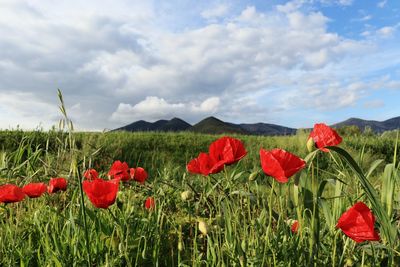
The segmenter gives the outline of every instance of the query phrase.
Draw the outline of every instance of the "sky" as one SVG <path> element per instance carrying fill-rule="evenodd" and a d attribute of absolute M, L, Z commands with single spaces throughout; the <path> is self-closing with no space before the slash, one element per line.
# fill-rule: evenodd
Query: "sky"
<path fill-rule="evenodd" d="M 47 129 L 58 124 L 61 114 L 58 108 L 57 88 L 62 91 L 68 113 L 77 129 L 95 131 L 116 128 L 141 119 L 149 121 L 178 117 L 193 124 L 208 116 L 214 116 L 225 121 L 237 123 L 273 123 L 296 128 L 309 127 L 318 122 L 335 123 L 353 117 L 377 120 L 384 120 L 400 115 L 400 0 L 295 0 L 291 1 L 265 0 L 196 1 L 182 0 L 156 1 L 129 0 L 101 1 L 97 0 L 69 1 L 33 0 L 29 1 L 0 0 L 0 129 Z"/>

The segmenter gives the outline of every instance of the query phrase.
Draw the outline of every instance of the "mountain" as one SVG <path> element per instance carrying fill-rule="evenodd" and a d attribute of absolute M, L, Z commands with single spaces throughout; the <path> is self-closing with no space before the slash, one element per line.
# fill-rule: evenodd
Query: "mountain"
<path fill-rule="evenodd" d="M 244 123 L 240 124 L 225 122 L 214 117 L 207 117 L 193 126 L 183 120 L 178 118 L 174 118 L 170 120 L 159 120 L 153 123 L 141 120 L 132 123 L 114 130 L 135 131 L 159 131 L 166 132 L 170 131 L 174 132 L 183 131 L 188 131 L 202 133 L 215 134 L 232 133 L 252 135 L 291 135 L 296 133 L 297 129 L 282 126 L 273 124 L 261 123 L 248 124 Z M 400 116 L 383 121 L 365 120 L 357 118 L 351 118 L 345 121 L 332 125 L 332 127 L 339 128 L 347 126 L 355 125 L 363 131 L 366 127 L 370 127 L 374 132 L 379 133 L 391 130 L 400 129 Z"/>
<path fill-rule="evenodd" d="M 339 128 L 345 126 L 357 126 L 360 130 L 364 131 L 366 127 L 370 127 L 374 132 L 379 133 L 386 131 L 399 129 L 400 127 L 400 117 L 396 117 L 383 121 L 368 120 L 364 120 L 359 118 L 351 118 L 342 122 L 332 125 L 334 127 Z"/>
<path fill-rule="evenodd" d="M 188 131 L 201 133 L 216 134 L 229 133 L 248 134 L 252 134 L 238 125 L 224 122 L 214 117 L 208 117 L 199 122 L 188 129 Z"/>
<path fill-rule="evenodd" d="M 184 131 L 190 127 L 192 126 L 188 123 L 178 118 L 174 118 L 170 120 L 159 120 L 153 123 L 141 120 L 137 121 L 125 126 L 116 129 L 113 131 L 130 131 L 134 132 L 139 131 Z"/>
<path fill-rule="evenodd" d="M 296 133 L 297 129 L 282 126 L 273 124 L 260 123 L 257 123 L 253 124 L 239 124 L 242 128 L 249 132 L 253 134 L 260 135 L 291 135 Z"/>
<path fill-rule="evenodd" d="M 173 132 L 180 131 L 184 131 L 191 127 L 191 125 L 185 121 L 181 119 L 177 118 L 173 118 L 165 123 L 165 124 L 161 126 L 161 131 L 175 131 Z"/>

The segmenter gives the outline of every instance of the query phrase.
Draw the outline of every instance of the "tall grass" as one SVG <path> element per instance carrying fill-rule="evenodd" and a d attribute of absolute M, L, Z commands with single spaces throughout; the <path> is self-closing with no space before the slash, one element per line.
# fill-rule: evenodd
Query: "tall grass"
<path fill-rule="evenodd" d="M 296 136 L 279 137 L 235 136 L 243 141 L 249 153 L 243 160 L 210 177 L 190 175 L 185 170 L 186 163 L 201 151 L 206 151 L 209 144 L 219 136 L 185 133 L 73 133 L 72 123 L 68 131 L 56 130 L 46 133 L 16 133 L 18 142 L 3 147 L 0 156 L 1 183 L 11 182 L 22 185 L 32 181 L 46 181 L 51 177 L 68 175 L 70 183 L 66 192 L 37 199 L 26 199 L 22 202 L 0 206 L 0 266 L 80 266 L 85 264 L 100 266 L 341 266 L 347 264 L 393 266 L 399 265 L 399 169 L 396 138 L 382 140 L 376 137 L 345 138 L 344 149 L 331 147 L 331 153 L 313 152 L 307 155 L 306 146 L 307 136 L 304 132 Z M 144 166 L 151 176 L 146 184 L 125 184 L 121 186 L 116 203 L 107 210 L 95 209 L 83 194 L 81 188 L 81 172 L 90 166 L 98 169 L 103 177 L 113 161 L 119 159 L 127 162 L 131 166 Z M 369 204 L 376 217 L 382 240 L 378 242 L 355 243 L 335 227 L 339 216 L 359 199 Z M 307 159 L 308 168 L 285 184 L 279 184 L 262 173 L 257 152 L 262 147 L 266 149 L 280 147 Z M 154 210 L 147 210 L 142 206 L 147 196 L 153 196 L 157 202 Z M 299 220 L 300 228 L 297 234 L 290 232 L 291 220 Z M 198 228 L 199 220 L 208 224 L 208 234 L 202 234 Z M 181 191 L 193 191 L 193 199 L 181 200 Z M 390 143 L 392 147 L 381 153 L 381 145 L 385 147 Z M 68 115 L 64 124 L 68 127 Z"/>

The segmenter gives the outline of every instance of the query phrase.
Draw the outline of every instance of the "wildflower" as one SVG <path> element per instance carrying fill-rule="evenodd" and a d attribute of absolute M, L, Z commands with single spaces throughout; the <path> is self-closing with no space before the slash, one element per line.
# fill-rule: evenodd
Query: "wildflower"
<path fill-rule="evenodd" d="M 210 174 L 218 173 L 223 169 L 225 165 L 229 165 L 235 163 L 245 156 L 247 153 L 241 141 L 237 139 L 225 136 L 216 140 L 210 145 L 209 149 L 209 153 L 200 153 L 198 157 L 190 161 L 187 165 L 187 170 L 192 173 L 199 174 L 206 176 Z"/>
<path fill-rule="evenodd" d="M 84 172 L 84 177 L 88 180 L 94 180 L 99 178 L 98 173 L 95 169 L 89 169 Z"/>
<path fill-rule="evenodd" d="M 206 176 L 213 173 L 217 173 L 221 171 L 222 170 L 224 166 L 224 162 L 222 161 L 216 162 L 212 160 L 210 156 L 206 153 L 201 152 L 197 158 L 191 160 L 187 165 L 187 169 L 190 173 L 199 174 Z"/>
<path fill-rule="evenodd" d="M 35 198 L 40 197 L 43 193 L 47 191 L 47 187 L 45 183 L 32 183 L 25 185 L 22 189 L 25 194 L 29 197 L 31 198 Z"/>
<path fill-rule="evenodd" d="M 133 169 L 133 175 L 132 174 L 132 170 L 131 173 L 131 177 L 133 176 L 133 179 L 138 182 L 142 184 L 146 181 L 148 177 L 148 173 L 142 167 L 141 167 L 134 168 L 129 169 L 131 170 Z"/>
<path fill-rule="evenodd" d="M 370 209 L 362 202 L 358 202 L 355 204 L 345 212 L 342 215 L 339 219 L 336 227 L 341 229 L 345 234 L 356 242 L 371 241 L 379 241 L 380 239 L 379 235 L 374 228 L 375 218 Z"/>
<path fill-rule="evenodd" d="M 149 197 L 145 200 L 145 204 L 144 205 L 146 209 L 154 209 L 155 207 L 155 201 L 153 197 Z"/>
<path fill-rule="evenodd" d="M 83 189 L 89 199 L 95 207 L 100 208 L 106 209 L 115 202 L 119 186 L 119 179 L 115 179 L 107 181 L 101 179 L 97 179 L 92 181 L 83 181 Z"/>
<path fill-rule="evenodd" d="M 336 131 L 325 124 L 323 123 L 318 123 L 314 125 L 314 129 L 312 131 L 309 136 L 309 140 L 311 137 L 312 139 L 315 143 L 316 147 L 322 151 L 326 152 L 330 151 L 324 147 L 330 146 L 334 146 L 338 145 L 342 142 L 342 138 L 338 135 Z"/>
<path fill-rule="evenodd" d="M 8 184 L 0 186 L 0 202 L 5 203 L 9 203 L 18 202 L 23 200 L 25 196 L 25 194 L 21 188 L 15 185 L 11 184 Z"/>
<path fill-rule="evenodd" d="M 51 178 L 49 182 L 48 191 L 48 193 L 55 193 L 59 191 L 65 191 L 67 187 L 67 180 L 64 178 Z"/>
<path fill-rule="evenodd" d="M 274 149 L 270 151 L 262 149 L 260 149 L 260 155 L 261 165 L 264 173 L 275 178 L 278 182 L 283 183 L 288 182 L 288 178 L 305 167 L 306 162 L 302 159 L 293 154 L 290 153 L 282 149 Z"/>
<path fill-rule="evenodd" d="M 295 220 L 292 225 L 291 228 L 292 233 L 297 233 L 299 228 L 299 222 L 296 220 Z"/>
<path fill-rule="evenodd" d="M 112 178 L 119 179 L 122 181 L 127 181 L 130 179 L 129 168 L 128 164 L 126 162 L 122 162 L 118 160 L 112 164 L 112 165 L 108 173 L 108 175 Z"/>
<path fill-rule="evenodd" d="M 220 138 L 215 141 L 210 145 L 209 150 L 209 154 L 211 158 L 214 162 L 218 162 L 223 161 L 225 165 L 229 165 L 237 162 L 244 157 L 247 153 L 242 142 L 238 139 L 233 138 L 227 136 Z"/>

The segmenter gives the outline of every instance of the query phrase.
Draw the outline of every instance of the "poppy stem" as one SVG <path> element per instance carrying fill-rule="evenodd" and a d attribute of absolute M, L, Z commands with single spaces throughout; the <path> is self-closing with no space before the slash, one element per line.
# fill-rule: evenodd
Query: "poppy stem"
<path fill-rule="evenodd" d="M 119 223 L 119 222 L 116 217 L 110 209 L 107 209 L 109 212 L 111 216 L 118 225 Z"/>
<path fill-rule="evenodd" d="M 79 183 L 80 196 L 81 212 L 83 217 L 83 221 L 85 233 L 86 247 L 88 259 L 88 266 L 90 267 L 91 265 L 92 260 L 91 259 L 90 246 L 90 242 L 88 229 L 86 215 L 86 210 L 84 202 L 84 195 L 81 178 L 79 169 L 77 167 L 77 176 Z"/>

